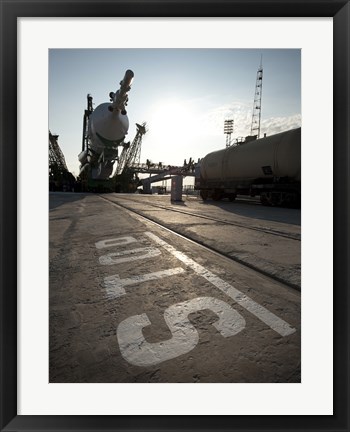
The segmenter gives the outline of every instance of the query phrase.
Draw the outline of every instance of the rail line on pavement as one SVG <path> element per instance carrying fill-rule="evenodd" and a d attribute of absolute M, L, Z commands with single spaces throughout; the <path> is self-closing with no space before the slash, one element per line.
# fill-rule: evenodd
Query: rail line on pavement
<path fill-rule="evenodd" d="M 228 225 L 264 233 L 265 234 L 281 237 L 301 242 L 301 238 L 300 234 L 287 233 L 269 229 L 251 226 L 237 222 L 234 222 L 216 218 L 211 216 L 200 214 L 196 212 L 183 210 L 159 204 L 151 203 L 147 202 L 147 206 L 151 207 L 158 208 L 169 211 L 197 217 L 203 219 L 208 220 L 226 225 Z M 118 201 L 121 200 L 128 201 L 134 203 L 139 204 L 140 202 L 124 196 L 120 197 L 118 195 Z"/>
<path fill-rule="evenodd" d="M 236 256 L 233 256 L 218 249 L 199 240 L 194 239 L 183 233 L 167 226 L 147 215 L 146 215 L 139 211 L 129 207 L 126 205 L 109 198 L 105 195 L 99 195 L 101 199 L 103 199 L 113 205 L 120 208 L 126 210 L 132 214 L 136 215 L 140 218 L 152 223 L 192 243 L 209 251 L 221 257 L 237 263 L 256 272 L 284 285 L 300 292 L 301 290 L 300 286 L 267 271 L 251 263 L 245 261 Z M 190 213 L 184 212 L 186 214 Z M 129 201 L 136 202 L 131 200 Z"/>

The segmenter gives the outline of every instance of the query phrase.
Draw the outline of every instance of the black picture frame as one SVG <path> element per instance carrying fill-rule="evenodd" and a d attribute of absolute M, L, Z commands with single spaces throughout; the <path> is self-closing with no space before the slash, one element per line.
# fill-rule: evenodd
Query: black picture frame
<path fill-rule="evenodd" d="M 0 271 L 1 277 L 1 408 L 0 431 L 78 431 L 171 430 L 192 431 L 196 430 L 265 431 L 349 431 L 349 423 L 349 271 L 349 117 L 350 7 L 349 1 L 335 0 L 268 0 L 218 0 L 199 1 L 193 0 L 140 0 L 118 1 L 78 0 L 66 1 L 0 0 L 1 26 L 1 135 L 0 156 L 1 170 L 0 195 L 1 223 L 0 227 L 1 249 Z M 333 198 L 328 196 L 320 206 L 333 205 L 334 225 L 334 378 L 334 414 L 329 416 L 198 416 L 57 416 L 17 415 L 17 219 L 17 17 L 104 17 L 108 16 L 138 17 L 332 17 L 334 26 L 333 34 L 334 60 L 334 185 Z M 327 180 L 318 179 L 318 183 Z"/>

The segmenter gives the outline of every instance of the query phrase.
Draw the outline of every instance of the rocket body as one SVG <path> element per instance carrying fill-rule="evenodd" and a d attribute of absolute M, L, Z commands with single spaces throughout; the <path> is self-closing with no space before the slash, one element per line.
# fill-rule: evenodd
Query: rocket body
<path fill-rule="evenodd" d="M 102 103 L 92 110 L 92 99 L 90 95 L 90 106 L 85 112 L 84 122 L 87 126 L 83 133 L 85 145 L 78 157 L 81 164 L 79 173 L 88 172 L 90 177 L 95 180 L 101 180 L 108 179 L 113 171 L 114 164 L 118 159 L 118 147 L 124 145 L 124 139 L 128 131 L 129 125 L 129 121 L 125 107 L 128 101 L 128 93 L 134 74 L 131 70 L 127 70 L 122 81 L 121 80 L 119 90 L 110 93 L 110 103 Z"/>
<path fill-rule="evenodd" d="M 122 114 L 121 111 L 115 110 L 111 111 L 108 109 L 110 105 L 109 103 L 102 103 L 91 113 L 89 121 L 89 138 L 91 143 L 91 147 L 95 152 L 100 153 L 104 150 L 106 146 L 117 147 L 124 139 L 128 132 L 129 122 L 127 114 Z"/>

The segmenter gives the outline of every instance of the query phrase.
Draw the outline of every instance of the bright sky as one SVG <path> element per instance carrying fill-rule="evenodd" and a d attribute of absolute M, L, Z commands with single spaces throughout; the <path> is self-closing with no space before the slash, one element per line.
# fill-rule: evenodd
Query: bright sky
<path fill-rule="evenodd" d="M 155 163 L 161 162 L 167 165 L 182 165 L 184 160 L 192 157 L 195 161 L 210 152 L 225 147 L 224 119 L 234 118 L 234 130 L 232 138 L 250 135 L 257 69 L 262 55 L 263 75 L 261 122 L 261 137 L 265 133 L 269 135 L 301 126 L 301 51 L 296 49 L 80 49 L 49 49 L 49 128 L 52 133 L 59 135 L 58 142 L 64 155 L 69 170 L 75 175 L 79 175 L 79 163 L 77 155 L 81 152 L 83 117 L 87 104 L 86 96 L 89 92 L 93 97 L 94 107 L 109 100 L 109 92 L 117 90 L 126 70 L 131 68 L 135 75 L 129 94 L 128 113 L 130 125 L 126 141 L 132 141 L 136 132 L 135 123 L 147 122 L 148 131 L 143 138 L 141 153 L 141 163 L 149 159 Z"/>

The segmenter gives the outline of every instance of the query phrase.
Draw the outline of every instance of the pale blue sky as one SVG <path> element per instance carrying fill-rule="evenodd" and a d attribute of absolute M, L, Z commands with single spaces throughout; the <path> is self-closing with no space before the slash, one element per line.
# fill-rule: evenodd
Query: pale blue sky
<path fill-rule="evenodd" d="M 147 122 L 149 132 L 144 136 L 140 161 L 150 160 L 173 165 L 180 165 L 191 157 L 196 160 L 203 157 L 209 152 L 225 147 L 226 138 L 223 132 L 224 119 L 234 118 L 234 131 L 232 138 L 248 135 L 250 131 L 256 76 L 262 54 L 264 71 L 263 78 L 261 134 L 271 134 L 301 126 L 301 50 L 261 49 L 62 49 L 50 49 L 49 58 L 49 130 L 59 136 L 58 142 L 64 154 L 68 168 L 76 176 L 79 172 L 78 154 L 81 150 L 83 113 L 86 107 L 86 96 L 89 92 L 93 97 L 94 107 L 109 100 L 109 92 L 117 90 L 126 70 L 131 68 L 135 75 L 129 95 L 128 114 L 130 124 L 129 133 L 126 139 L 132 141 L 136 133 L 135 123 Z"/>

